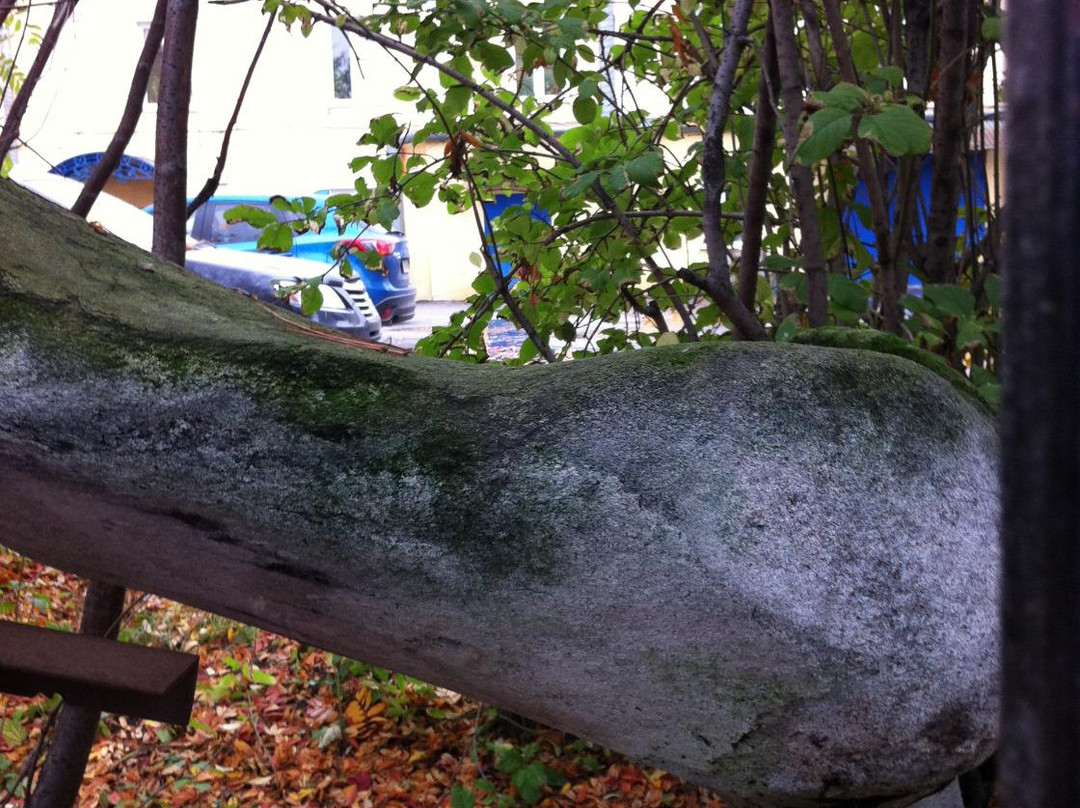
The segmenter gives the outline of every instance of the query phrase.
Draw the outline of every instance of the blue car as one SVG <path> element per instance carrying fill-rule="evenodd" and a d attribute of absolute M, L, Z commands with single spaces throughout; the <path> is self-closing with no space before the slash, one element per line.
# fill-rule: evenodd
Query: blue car
<path fill-rule="evenodd" d="M 409 279 L 409 255 L 407 241 L 402 233 L 389 232 L 376 225 L 349 225 L 342 234 L 329 222 L 320 234 L 311 232 L 295 235 L 289 255 L 329 263 L 334 262 L 339 255 L 346 252 L 351 266 L 361 279 L 384 325 L 411 319 L 415 313 L 416 290 Z M 197 210 L 189 223 L 191 237 L 220 247 L 244 251 L 256 251 L 260 230 L 245 222 L 226 223 L 225 212 L 240 205 L 251 206 L 271 213 L 284 223 L 297 215 L 276 209 L 266 197 L 247 195 L 224 195 L 213 197 Z M 354 254 L 369 251 L 377 253 L 381 258 L 378 268 L 370 268 Z M 322 204 L 327 194 L 309 194 Z"/>

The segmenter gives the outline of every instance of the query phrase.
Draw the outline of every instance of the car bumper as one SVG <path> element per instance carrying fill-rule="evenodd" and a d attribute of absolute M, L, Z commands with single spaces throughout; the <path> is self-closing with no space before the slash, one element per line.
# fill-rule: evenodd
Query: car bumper
<path fill-rule="evenodd" d="M 350 312 L 339 316 L 335 314 L 329 314 L 325 312 L 320 312 L 312 319 L 320 325 L 337 330 L 354 337 L 373 340 L 378 339 L 381 333 L 381 322 L 377 325 L 361 317 L 357 318 Z M 357 322 L 358 318 L 362 322 Z"/>
<path fill-rule="evenodd" d="M 415 289 L 410 289 L 401 292 L 388 295 L 375 304 L 377 310 L 384 325 L 411 319 L 415 315 L 416 295 Z"/>

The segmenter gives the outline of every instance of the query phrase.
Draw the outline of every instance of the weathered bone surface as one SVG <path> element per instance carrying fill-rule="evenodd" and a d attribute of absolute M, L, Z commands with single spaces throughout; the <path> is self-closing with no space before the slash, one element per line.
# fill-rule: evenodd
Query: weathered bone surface
<path fill-rule="evenodd" d="M 740 344 L 655 349 L 563 366 L 508 370 L 382 356 L 297 334 L 245 298 L 161 263 L 150 273 L 146 257 L 0 181 L 0 493 L 5 545 L 81 575 L 156 592 L 338 652 L 410 673 L 584 736 L 720 791 L 736 806 L 904 805 L 937 788 L 990 751 L 996 725 L 996 436 L 989 417 L 940 378 L 903 359 L 860 351 Z"/>

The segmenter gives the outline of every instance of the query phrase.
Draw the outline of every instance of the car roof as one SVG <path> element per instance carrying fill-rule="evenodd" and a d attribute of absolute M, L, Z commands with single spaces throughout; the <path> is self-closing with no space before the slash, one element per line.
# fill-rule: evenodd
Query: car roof
<path fill-rule="evenodd" d="M 201 246 L 194 239 L 188 238 L 187 262 L 193 260 L 201 265 L 240 270 L 267 276 L 282 280 L 312 278 L 326 273 L 329 265 L 318 261 L 261 252 L 253 253 L 218 248 L 208 245 Z M 153 219 L 151 214 L 105 192 L 99 194 L 88 217 L 89 221 L 98 221 L 116 236 L 148 252 L 152 251 Z M 10 178 L 18 184 L 44 198 L 67 209 L 73 205 L 82 190 L 82 183 L 57 175 L 22 176 L 13 171 Z M 340 286 L 341 280 L 330 275 L 324 283 Z"/>
<path fill-rule="evenodd" d="M 323 262 L 263 252 L 250 252 L 237 250 L 216 248 L 211 245 L 203 245 L 187 251 L 186 264 L 214 265 L 220 267 L 241 270 L 271 277 L 276 280 L 304 280 L 326 274 L 330 266 Z M 331 285 L 342 285 L 342 279 L 332 273 L 322 282 Z"/>
<path fill-rule="evenodd" d="M 88 221 L 98 221 L 109 230 L 122 239 L 149 252 L 152 248 L 153 234 L 153 220 L 150 214 L 118 198 L 105 193 L 100 193 L 87 217 Z M 9 177 L 19 185 L 56 204 L 68 209 L 74 204 L 82 190 L 83 184 L 65 177 L 55 175 L 23 176 L 13 171 Z"/>

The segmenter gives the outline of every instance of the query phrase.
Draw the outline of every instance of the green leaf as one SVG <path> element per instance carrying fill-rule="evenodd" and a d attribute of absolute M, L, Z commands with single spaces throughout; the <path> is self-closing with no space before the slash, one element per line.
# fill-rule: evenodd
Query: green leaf
<path fill-rule="evenodd" d="M 865 90 L 855 85 L 848 83 L 841 83 L 827 91 L 820 91 L 813 94 L 814 98 L 826 107 L 853 113 L 863 107 L 868 100 L 868 96 Z"/>
<path fill-rule="evenodd" d="M 522 4 L 513 0 L 499 0 L 498 5 L 498 10 L 503 19 L 512 25 L 519 23 L 524 19 L 525 9 Z"/>
<path fill-rule="evenodd" d="M 510 774 L 515 772 L 524 765 L 524 759 L 520 751 L 516 748 L 509 745 L 495 747 L 496 759 L 496 768 L 500 771 Z"/>
<path fill-rule="evenodd" d="M 977 321 L 970 319 L 962 319 L 957 330 L 956 341 L 957 347 L 962 348 L 982 346 L 986 345 L 985 335 L 981 326 Z"/>
<path fill-rule="evenodd" d="M 587 124 L 592 123 L 595 119 L 600 106 L 591 98 L 579 95 L 575 100 L 573 104 L 573 113 L 576 120 L 582 124 Z"/>
<path fill-rule="evenodd" d="M 578 126 L 570 129 L 563 133 L 559 139 L 566 148 L 573 150 L 596 134 L 589 128 L 582 126 Z"/>
<path fill-rule="evenodd" d="M 904 77 L 904 73 L 901 68 L 893 65 L 888 65 L 875 68 L 867 72 L 866 77 L 867 85 L 871 92 L 882 93 L 889 88 L 902 88 Z"/>
<path fill-rule="evenodd" d="M 986 278 L 984 290 L 990 305 L 995 308 L 1000 308 L 1001 304 L 1000 289 L 1001 285 L 1000 278 L 997 274 L 991 274 Z"/>
<path fill-rule="evenodd" d="M 772 271 L 794 269 L 803 267 L 803 259 L 795 259 L 782 255 L 770 255 L 764 259 L 763 264 L 766 269 Z M 784 285 L 783 280 L 780 285 Z"/>
<path fill-rule="evenodd" d="M 905 104 L 894 104 L 886 107 L 880 112 L 863 118 L 859 124 L 858 137 L 877 142 L 892 155 L 897 156 L 925 154 L 929 150 L 931 137 L 930 125 Z"/>
<path fill-rule="evenodd" d="M 385 146 L 397 146 L 400 132 L 402 128 L 391 114 L 386 114 L 370 120 L 368 132 L 361 141 L 380 147 Z"/>
<path fill-rule="evenodd" d="M 424 207 L 430 202 L 434 195 L 437 178 L 434 174 L 425 172 L 410 176 L 407 182 L 403 183 L 402 188 L 405 195 L 418 207 Z"/>
<path fill-rule="evenodd" d="M 678 336 L 674 333 L 669 331 L 660 335 L 657 339 L 655 344 L 658 346 L 677 345 L 679 342 Z"/>
<path fill-rule="evenodd" d="M 11 718 L 7 718 L 3 723 L 2 738 L 9 747 L 17 747 L 24 743 L 28 737 L 27 732 L 23 726 L 17 721 Z"/>
<path fill-rule="evenodd" d="M 535 343 L 530 339 L 526 339 L 523 343 L 519 351 L 519 359 L 522 363 L 526 363 L 530 361 L 534 358 L 539 355 L 539 351 Z"/>
<path fill-rule="evenodd" d="M 450 808 L 473 808 L 475 801 L 475 797 L 472 792 L 459 784 L 455 783 L 452 787 L 450 798 Z"/>
<path fill-rule="evenodd" d="M 983 40 L 1000 41 L 1003 35 L 1003 21 L 1001 17 L 991 16 L 983 20 L 981 27 L 981 33 Z"/>
<path fill-rule="evenodd" d="M 286 253 L 291 251 L 293 246 L 293 232 L 291 226 L 286 223 L 280 223 L 276 222 L 265 227 L 256 242 L 258 249 L 278 253 Z"/>
<path fill-rule="evenodd" d="M 858 314 L 865 312 L 869 295 L 868 290 L 861 284 L 842 275 L 831 273 L 827 276 L 828 293 L 832 302 L 844 310 Z"/>
<path fill-rule="evenodd" d="M 650 151 L 635 158 L 626 164 L 626 172 L 631 180 L 640 184 L 650 186 L 659 186 L 659 178 L 665 166 L 660 155 L 657 151 Z"/>
<path fill-rule="evenodd" d="M 629 185 L 630 179 L 626 167 L 619 166 L 607 173 L 606 178 L 607 184 L 610 190 L 617 193 L 622 191 Z"/>
<path fill-rule="evenodd" d="M 546 767 L 540 763 L 535 761 L 523 767 L 512 773 L 511 780 L 515 786 L 521 799 L 528 805 L 536 805 L 542 797 L 542 789 L 547 783 Z"/>
<path fill-rule="evenodd" d="M 0 604 L 0 615 L 13 614 L 16 610 L 16 603 L 12 601 L 2 601 Z"/>
<path fill-rule="evenodd" d="M 224 218 L 226 223 L 246 222 L 254 227 L 263 228 L 278 222 L 276 215 L 269 211 L 248 205 L 240 205 L 225 211 Z"/>
<path fill-rule="evenodd" d="M 601 176 L 602 172 L 598 171 L 587 171 L 577 177 L 577 178 L 565 191 L 565 198 L 572 198 L 583 193 L 595 183 L 597 179 Z"/>
<path fill-rule="evenodd" d="M 393 224 L 400 214 L 399 206 L 392 199 L 385 198 L 380 199 L 376 207 L 376 217 L 379 224 L 388 230 L 393 229 Z"/>
<path fill-rule="evenodd" d="M 775 337 L 776 342 L 789 342 L 800 329 L 799 314 L 791 314 L 781 323 L 777 329 Z"/>
<path fill-rule="evenodd" d="M 812 115 L 804 126 L 800 137 L 801 141 L 795 152 L 795 160 L 804 165 L 813 165 L 838 151 L 850 136 L 854 118 L 851 113 L 837 107 L 826 107 Z"/>
<path fill-rule="evenodd" d="M 807 289 L 807 275 L 803 272 L 792 272 L 780 277 L 779 284 L 781 288 L 792 290 L 795 294 L 798 301 L 804 305 L 808 302 Z"/>
<path fill-rule="evenodd" d="M 318 284 L 306 284 L 301 290 L 301 312 L 306 316 L 311 316 L 320 310 L 323 304 L 323 296 Z"/>
<path fill-rule="evenodd" d="M 276 679 L 272 674 L 257 670 L 252 670 L 250 676 L 253 683 L 268 686 L 276 684 Z"/>
<path fill-rule="evenodd" d="M 418 100 L 423 94 L 420 88 L 410 85 L 404 85 L 394 90 L 393 97 L 400 101 L 410 102 Z"/>
<path fill-rule="evenodd" d="M 504 48 L 486 41 L 481 41 L 473 44 L 473 53 L 486 68 L 496 73 L 502 72 L 514 66 L 514 57 Z"/>
<path fill-rule="evenodd" d="M 923 296 L 935 306 L 946 314 L 956 317 L 969 317 L 974 314 L 975 302 L 974 298 L 969 291 L 958 286 L 950 284 L 926 284 L 923 290 Z"/>
<path fill-rule="evenodd" d="M 465 109 L 471 97 L 471 92 L 468 88 L 461 86 L 455 86 L 447 90 L 443 103 L 443 114 L 449 119 L 454 119 L 460 116 Z"/>

